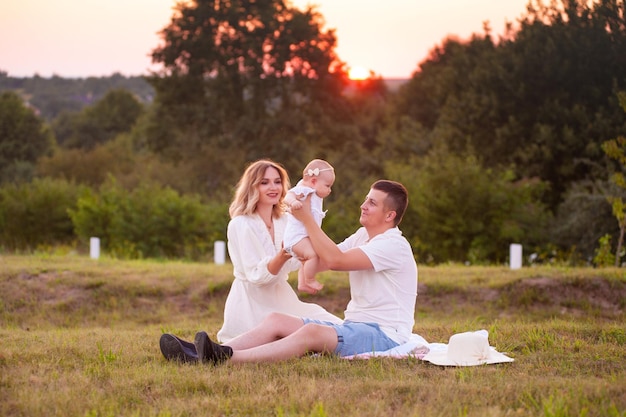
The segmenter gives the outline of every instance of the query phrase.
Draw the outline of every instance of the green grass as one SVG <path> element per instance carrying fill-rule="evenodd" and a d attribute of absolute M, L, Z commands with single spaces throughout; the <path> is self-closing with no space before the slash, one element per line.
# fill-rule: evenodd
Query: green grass
<path fill-rule="evenodd" d="M 420 290 L 414 330 L 431 342 L 446 342 L 452 333 L 487 328 L 492 346 L 516 359 L 513 363 L 466 368 L 443 368 L 411 358 L 403 360 L 383 358 L 350 361 L 331 357 L 307 357 L 276 364 L 230 365 L 218 367 L 179 365 L 163 360 L 157 343 L 162 332 L 172 332 L 190 339 L 201 328 L 214 336 L 221 324 L 223 305 L 231 280 L 232 266 L 181 262 L 94 260 L 79 256 L 36 255 L 28 256 L 0 255 L 0 416 L 192 416 L 197 415 L 336 416 L 626 416 L 626 272 L 622 269 L 540 267 L 512 271 L 504 267 L 468 267 L 456 265 L 420 268 Z M 321 304 L 341 315 L 349 296 L 345 273 L 324 273 L 320 278 L 327 286 L 322 295 L 302 297 Z"/>

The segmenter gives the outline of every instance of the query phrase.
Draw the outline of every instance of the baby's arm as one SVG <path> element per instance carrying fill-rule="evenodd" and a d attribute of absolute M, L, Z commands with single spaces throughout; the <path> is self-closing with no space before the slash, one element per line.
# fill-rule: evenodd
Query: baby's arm
<path fill-rule="evenodd" d="M 294 193 L 292 192 L 288 192 L 285 197 L 284 202 L 292 209 L 293 209 L 297 210 L 302 208 L 302 202 L 298 200 L 298 196 Z"/>

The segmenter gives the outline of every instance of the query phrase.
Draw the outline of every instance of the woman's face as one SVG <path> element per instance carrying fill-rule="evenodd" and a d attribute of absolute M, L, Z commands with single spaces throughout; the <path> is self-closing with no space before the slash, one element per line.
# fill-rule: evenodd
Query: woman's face
<path fill-rule="evenodd" d="M 268 167 L 265 172 L 258 186 L 259 196 L 259 200 L 258 205 L 268 205 L 273 206 L 279 203 L 281 198 L 283 186 L 282 185 L 282 180 L 277 169 L 273 167 Z"/>

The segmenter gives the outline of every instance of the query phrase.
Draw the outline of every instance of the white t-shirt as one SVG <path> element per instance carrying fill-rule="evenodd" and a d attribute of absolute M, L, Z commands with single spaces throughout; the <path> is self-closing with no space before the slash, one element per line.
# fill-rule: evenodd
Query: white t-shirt
<path fill-rule="evenodd" d="M 279 312 L 296 316 L 341 323 L 341 319 L 333 315 L 317 304 L 302 302 L 287 281 L 289 272 L 298 269 L 302 264 L 296 259 L 290 259 L 275 276 L 266 269 L 269 262 L 281 248 L 281 243 L 288 218 L 283 216 L 274 220 L 275 241 L 273 241 L 263 221 L 257 214 L 237 216 L 229 222 L 227 231 L 229 256 L 233 265 L 234 280 L 227 298 L 224 310 L 224 323 L 217 335 L 219 341 L 224 343 L 256 326 L 271 312 Z"/>
<path fill-rule="evenodd" d="M 307 186 L 300 185 L 301 181 L 289 191 L 298 196 L 302 195 L 298 200 L 304 200 L 310 193 L 311 195 L 310 206 L 312 215 L 317 225 L 321 226 L 322 221 L 325 216 L 326 212 L 323 211 L 323 199 L 316 194 L 315 189 Z M 302 223 L 290 214 L 288 212 L 288 222 L 285 230 L 284 239 L 284 248 L 290 248 L 304 238 L 308 236 L 306 229 Z"/>
<path fill-rule="evenodd" d="M 417 291 L 418 273 L 412 250 L 409 243 L 397 227 L 388 230 L 370 240 L 365 228 L 361 228 L 337 246 L 343 251 L 358 247 L 367 255 L 375 269 L 371 270 L 350 271 L 349 275 L 351 298 L 344 315 L 345 320 L 360 322 L 373 322 L 378 324 L 388 337 L 400 344 L 407 342 L 413 330 Z"/>

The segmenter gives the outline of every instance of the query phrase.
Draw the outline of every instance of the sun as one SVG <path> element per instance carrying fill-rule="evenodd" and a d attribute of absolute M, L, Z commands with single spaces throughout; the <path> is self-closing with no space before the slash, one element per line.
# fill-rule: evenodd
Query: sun
<path fill-rule="evenodd" d="M 353 67 L 352 66 L 349 70 L 348 75 L 351 80 L 364 80 L 370 77 L 370 71 L 369 71 L 363 67 L 357 66 Z"/>

